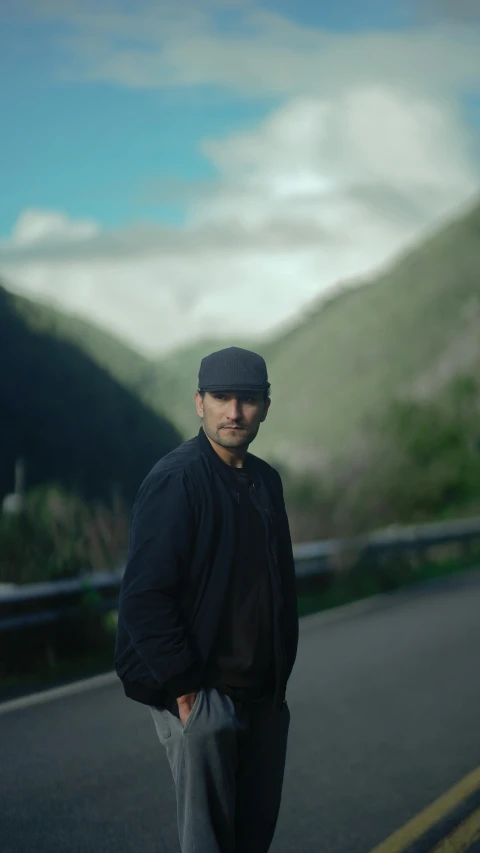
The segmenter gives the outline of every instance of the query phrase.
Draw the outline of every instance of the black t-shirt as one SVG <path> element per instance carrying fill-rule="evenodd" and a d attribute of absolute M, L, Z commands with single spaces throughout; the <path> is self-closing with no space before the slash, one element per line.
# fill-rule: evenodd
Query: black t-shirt
<path fill-rule="evenodd" d="M 229 468 L 232 474 L 232 487 L 237 494 L 236 543 L 235 558 L 214 647 L 207 666 L 208 674 L 208 684 L 240 698 L 263 691 L 273 695 L 275 688 L 275 680 L 272 595 L 267 553 L 265 524 L 260 511 L 254 506 L 251 497 L 253 487 L 248 471 L 244 468 Z"/>

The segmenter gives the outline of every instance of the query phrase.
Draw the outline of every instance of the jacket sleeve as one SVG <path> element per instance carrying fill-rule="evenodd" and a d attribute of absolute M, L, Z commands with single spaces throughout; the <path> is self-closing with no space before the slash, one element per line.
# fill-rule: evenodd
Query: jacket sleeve
<path fill-rule="evenodd" d="M 182 621 L 180 607 L 181 591 L 195 536 L 195 527 L 183 472 L 163 472 L 146 478 L 137 495 L 131 521 L 128 559 L 120 590 L 119 613 L 135 649 L 155 678 L 173 697 L 196 691 L 200 688 L 205 674 L 203 665 L 191 646 Z"/>

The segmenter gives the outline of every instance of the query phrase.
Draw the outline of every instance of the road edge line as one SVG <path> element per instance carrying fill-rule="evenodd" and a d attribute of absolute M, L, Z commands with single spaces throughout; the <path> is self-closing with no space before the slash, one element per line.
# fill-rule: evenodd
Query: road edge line
<path fill-rule="evenodd" d="M 119 680 L 116 672 L 113 671 L 75 681 L 65 685 L 59 686 L 0 703 L 0 715 L 25 708 L 84 692 L 93 689 L 111 685 Z"/>

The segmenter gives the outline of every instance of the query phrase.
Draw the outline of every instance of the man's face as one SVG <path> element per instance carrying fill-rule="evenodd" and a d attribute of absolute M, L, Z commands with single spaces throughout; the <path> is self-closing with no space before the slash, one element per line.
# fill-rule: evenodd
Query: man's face
<path fill-rule="evenodd" d="M 262 392 L 255 393 L 239 392 L 206 392 L 204 398 L 197 392 L 195 398 L 198 415 L 203 419 L 203 427 L 208 437 L 222 447 L 235 449 L 247 446 L 255 439 L 261 423 L 265 420 L 270 404 L 270 399 L 265 400 Z"/>

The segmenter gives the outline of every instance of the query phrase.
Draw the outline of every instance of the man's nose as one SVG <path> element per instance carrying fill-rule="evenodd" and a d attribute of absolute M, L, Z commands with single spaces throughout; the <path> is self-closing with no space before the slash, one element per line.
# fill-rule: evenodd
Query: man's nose
<path fill-rule="evenodd" d="M 234 420 L 239 418 L 241 413 L 240 408 L 238 401 L 234 400 L 230 400 L 227 406 L 226 414 L 230 419 Z"/>

